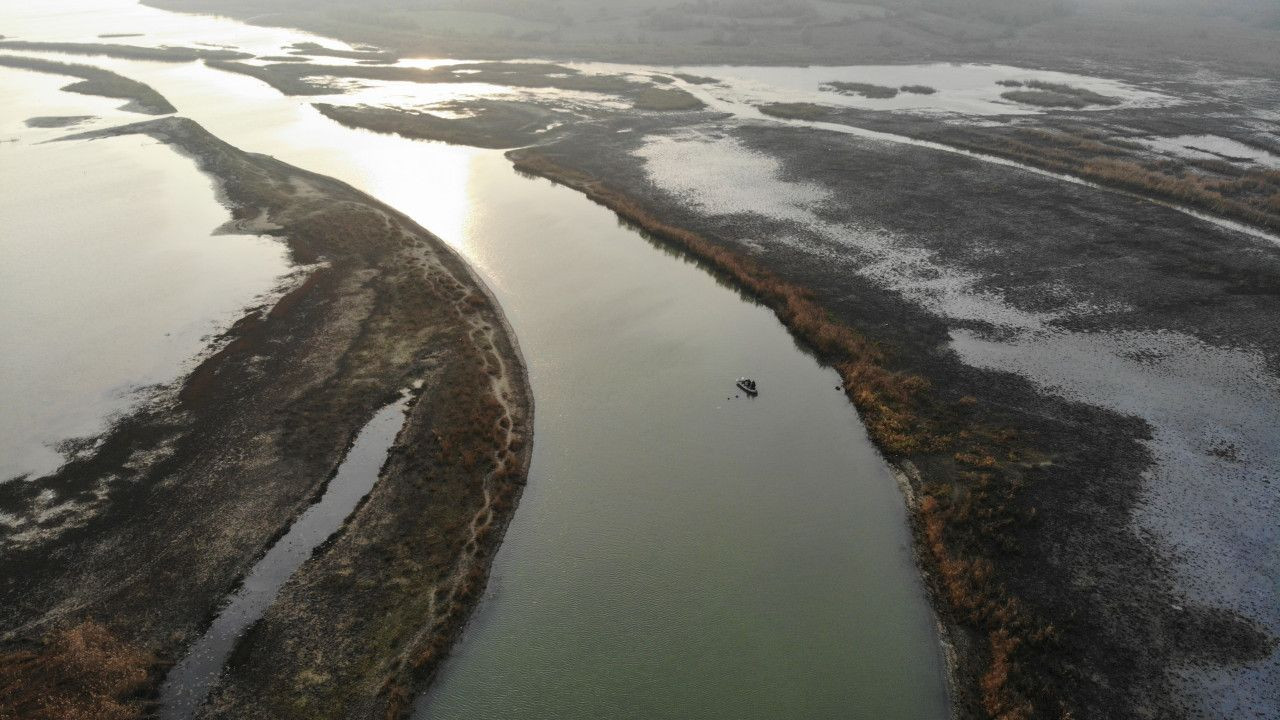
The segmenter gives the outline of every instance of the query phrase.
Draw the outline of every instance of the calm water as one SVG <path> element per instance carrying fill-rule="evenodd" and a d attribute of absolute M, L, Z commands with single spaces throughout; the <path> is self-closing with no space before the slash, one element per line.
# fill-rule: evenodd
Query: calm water
<path fill-rule="evenodd" d="M 501 154 L 377 135 L 341 127 L 252 79 L 192 65 L 93 60 L 152 85 L 188 115 L 230 143 L 345 180 L 412 216 L 462 253 L 491 286 L 511 321 L 528 363 L 537 408 L 533 464 L 528 488 L 495 565 L 490 587 L 465 637 L 416 712 L 431 718 L 778 718 L 928 718 L 946 716 L 941 664 L 932 622 L 910 555 L 901 497 L 831 372 L 798 349 L 770 312 L 743 299 L 698 268 L 655 247 L 577 193 L 515 174 Z M 759 380 L 762 395 L 756 400 L 734 397 L 733 379 L 745 373 Z"/>
<path fill-rule="evenodd" d="M 793 67 L 779 66 L 681 66 L 669 70 L 716 79 L 716 84 L 694 86 L 723 102 L 750 105 L 775 102 L 808 102 L 873 110 L 919 113 L 954 113 L 972 116 L 1015 114 L 1042 114 L 1044 109 L 1003 99 L 1000 94 L 1015 88 L 999 85 L 1000 81 L 1039 81 L 1065 84 L 1099 93 L 1120 100 L 1120 107 L 1157 106 L 1177 102 L 1172 97 L 1108 78 L 1003 65 L 967 63 L 920 63 L 916 64 Z M 900 92 L 892 98 L 870 98 L 821 90 L 821 85 L 833 81 L 863 83 L 892 88 L 920 84 L 933 89 L 933 93 Z M 580 63 L 574 65 L 585 70 L 627 72 L 645 76 L 665 69 L 633 65 L 601 63 Z"/>
<path fill-rule="evenodd" d="M 0 253 L 0 345 L 0 483 L 21 474 L 40 475 L 54 470 L 64 459 L 55 446 L 64 440 L 101 433 L 110 417 L 140 403 L 156 385 L 177 381 L 206 344 L 208 337 L 230 325 L 247 306 L 271 290 L 288 269 L 283 246 L 274 240 L 242 235 L 211 235 L 231 214 L 216 202 L 212 184 L 190 161 L 146 137 L 116 138 L 96 142 L 45 143 L 70 132 L 147 118 L 114 109 L 124 101 L 59 92 L 73 78 L 0 68 Z M 72 129 L 28 128 L 24 121 L 32 116 L 96 116 Z"/>
<path fill-rule="evenodd" d="M 167 675 L 159 696 L 160 720 L 180 720 L 190 717 L 204 700 L 242 633 L 261 618 L 287 580 L 311 555 L 314 549 L 336 532 L 361 500 L 373 488 L 390 448 L 403 424 L 408 400 L 406 396 L 379 410 L 359 433 L 321 498 L 308 508 L 257 563 L 208 628 Z"/>

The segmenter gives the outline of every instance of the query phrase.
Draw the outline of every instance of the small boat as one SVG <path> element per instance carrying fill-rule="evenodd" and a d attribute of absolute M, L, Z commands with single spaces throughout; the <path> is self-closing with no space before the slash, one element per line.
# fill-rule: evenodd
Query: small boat
<path fill-rule="evenodd" d="M 755 381 L 748 378 L 742 377 L 737 380 L 736 384 L 738 388 L 750 396 L 754 396 L 758 395 L 758 390 Z"/>

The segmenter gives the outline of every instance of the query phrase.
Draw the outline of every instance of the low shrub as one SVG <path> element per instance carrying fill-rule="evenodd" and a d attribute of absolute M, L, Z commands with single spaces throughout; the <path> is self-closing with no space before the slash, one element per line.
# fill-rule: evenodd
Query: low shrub
<path fill-rule="evenodd" d="M 142 716 L 142 705 L 138 695 L 148 683 L 148 673 L 155 660 L 151 654 L 128 645 L 101 624 L 85 621 L 75 626 L 50 633 L 40 649 L 19 650 L 0 655 L 0 718 L 21 718 L 25 720 L 132 720 Z"/>

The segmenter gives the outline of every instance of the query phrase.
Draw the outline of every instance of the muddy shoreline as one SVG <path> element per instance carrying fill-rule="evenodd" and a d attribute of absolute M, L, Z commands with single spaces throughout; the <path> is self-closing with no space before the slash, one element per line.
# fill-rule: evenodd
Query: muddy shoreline
<path fill-rule="evenodd" d="M 232 148 L 187 119 L 174 118 L 111 129 L 96 135 L 146 133 L 194 159 L 217 183 L 239 229 L 281 236 L 302 272 L 274 305 L 254 309 L 231 328 L 215 350 L 172 393 L 118 421 L 90 450 L 48 477 L 8 483 L 0 489 L 0 506 L 15 521 L 4 530 L 2 639 L 7 650 L 57 648 L 56 638 L 79 627 L 98 627 L 144 662 L 148 680 L 125 699 L 135 714 L 143 711 L 136 699 L 153 693 L 164 667 L 209 624 L 221 602 L 276 537 L 321 493 L 361 427 L 388 398 L 420 381 L 422 388 L 377 483 L 334 540 L 312 556 L 286 586 L 262 623 L 239 644 L 230 677 L 278 680 L 287 664 L 309 659 L 268 642 L 276 631 L 332 643 L 320 649 L 327 674 L 319 704 L 331 713 L 395 714 L 403 695 L 420 690 L 470 610 L 528 471 L 532 406 L 518 346 L 487 289 L 451 249 L 399 213 L 337 181 Z M 220 716 L 252 716 L 269 706 L 274 717 L 318 717 L 291 696 L 253 691 L 240 704 L 227 700 L 239 687 L 234 679 L 221 685 Z M 439 609 L 403 602 L 429 585 L 439 588 Z M 362 611 L 380 602 L 400 611 L 366 617 Z M 346 625 L 348 632 L 313 633 L 312 628 Z M 22 705 L 19 713 L 38 713 L 37 705 Z M 472 523 L 478 513 L 485 517 L 481 532 Z"/>
<path fill-rule="evenodd" d="M 122 109 L 153 115 L 164 115 L 176 112 L 175 108 L 162 96 L 149 86 L 103 69 L 86 65 L 56 62 L 35 58 L 6 55 L 0 55 L 0 67 L 8 67 L 44 73 L 78 77 L 82 80 L 65 86 L 62 91 L 129 100 Z"/>

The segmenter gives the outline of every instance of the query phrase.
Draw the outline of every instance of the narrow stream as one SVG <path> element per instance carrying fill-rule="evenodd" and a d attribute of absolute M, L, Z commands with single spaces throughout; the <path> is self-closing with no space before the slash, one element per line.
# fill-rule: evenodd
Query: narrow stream
<path fill-rule="evenodd" d="M 304 512 L 253 568 L 201 638 L 192 645 L 185 656 L 169 671 L 161 688 L 159 702 L 161 720 L 184 720 L 191 717 L 210 691 L 238 640 L 248 628 L 260 619 L 294 571 L 311 556 L 314 549 L 335 533 L 375 483 L 390 448 L 403 423 L 408 400 L 406 395 L 399 400 L 380 409 L 361 431 L 320 499 Z"/>

